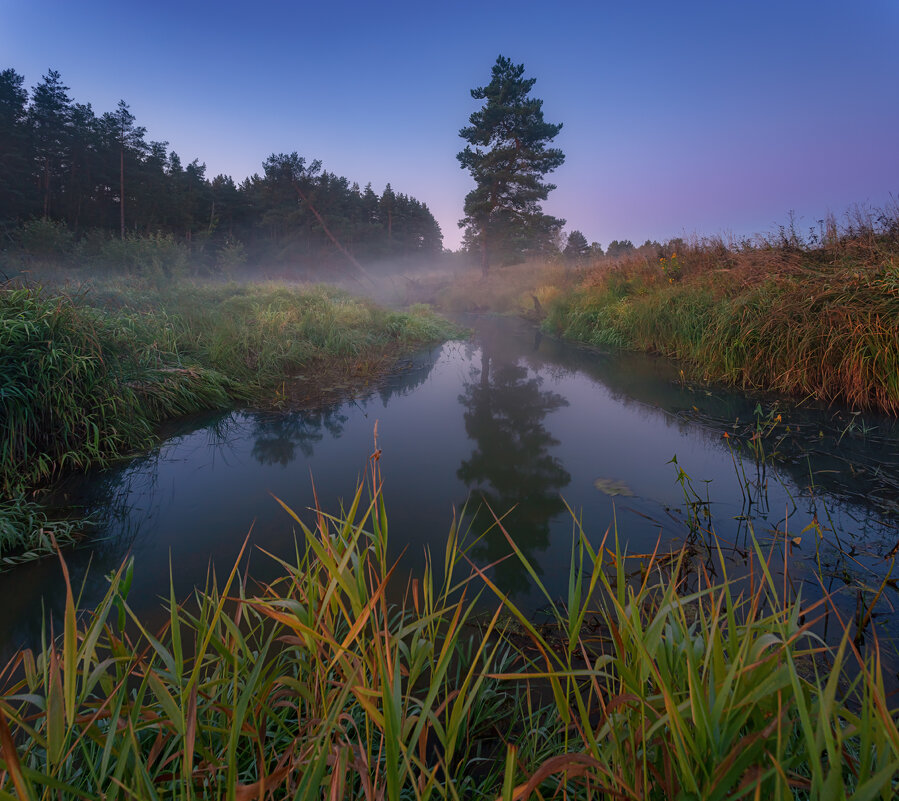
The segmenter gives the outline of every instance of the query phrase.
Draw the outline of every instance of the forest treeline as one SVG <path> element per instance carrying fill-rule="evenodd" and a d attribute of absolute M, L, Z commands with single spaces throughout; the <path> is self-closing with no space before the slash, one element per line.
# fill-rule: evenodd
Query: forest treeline
<path fill-rule="evenodd" d="M 149 140 L 124 100 L 112 111 L 97 115 L 90 105 L 73 100 L 58 71 L 50 70 L 30 92 L 24 85 L 24 77 L 11 68 L 0 71 L 0 229 L 3 249 L 24 243 L 34 251 L 63 251 L 74 242 L 94 243 L 100 251 L 102 242 L 137 237 L 160 237 L 190 246 L 192 260 L 234 265 L 248 258 L 270 264 L 314 264 L 318 267 L 352 268 L 340 246 L 361 261 L 420 259 L 442 253 L 442 233 L 427 205 L 388 186 L 380 193 L 322 168 L 321 162 L 292 154 L 273 154 L 264 161 L 261 172 L 237 183 L 228 174 L 207 178 L 205 165 L 197 158 L 185 165 L 166 141 Z"/>

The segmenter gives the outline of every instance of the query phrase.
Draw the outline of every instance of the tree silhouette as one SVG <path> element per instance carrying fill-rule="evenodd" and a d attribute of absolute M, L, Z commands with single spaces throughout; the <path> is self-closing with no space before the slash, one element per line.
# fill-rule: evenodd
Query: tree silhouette
<path fill-rule="evenodd" d="M 480 252 L 483 273 L 487 275 L 492 253 L 500 252 L 511 262 L 529 252 L 538 252 L 552 246 L 564 221 L 542 213 L 540 204 L 555 186 L 542 181 L 543 176 L 561 165 L 565 157 L 561 150 L 547 147 L 563 126 L 544 122 L 541 99 L 528 97 L 536 79 L 523 77 L 525 65 L 515 65 L 507 58 L 500 55 L 492 69 L 492 77 L 489 85 L 471 90 L 472 97 L 486 103 L 469 117 L 470 126 L 461 129 L 460 135 L 469 144 L 456 156 L 462 167 L 470 172 L 477 186 L 465 197 L 464 216 L 459 225 L 466 228 L 466 243 Z"/>

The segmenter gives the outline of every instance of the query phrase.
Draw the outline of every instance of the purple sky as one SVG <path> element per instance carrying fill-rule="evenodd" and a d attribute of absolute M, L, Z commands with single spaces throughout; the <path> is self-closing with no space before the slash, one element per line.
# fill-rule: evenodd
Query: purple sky
<path fill-rule="evenodd" d="M 323 161 L 325 168 L 381 191 L 386 183 L 427 203 L 441 224 L 447 247 L 457 247 L 463 199 L 473 184 L 454 158 L 463 143 L 457 133 L 477 107 L 468 90 L 489 81 L 491 67 L 499 53 L 525 65 L 549 122 L 565 124 L 555 143 L 567 154 L 566 163 L 550 177 L 558 187 L 543 208 L 605 246 L 611 239 L 666 239 L 673 236 L 768 233 L 795 211 L 803 231 L 830 211 L 840 216 L 854 203 L 882 206 L 899 194 L 899 7 L 897 0 L 708 2 L 400 2 L 191 2 L 0 0 L 0 68 L 13 67 L 32 88 L 49 68 L 58 69 L 74 100 L 91 103 L 98 115 L 125 99 L 151 139 L 167 139 L 185 163 L 197 157 L 206 164 L 208 177 L 227 172 L 238 181 L 257 171 L 269 153 L 294 151 Z"/>

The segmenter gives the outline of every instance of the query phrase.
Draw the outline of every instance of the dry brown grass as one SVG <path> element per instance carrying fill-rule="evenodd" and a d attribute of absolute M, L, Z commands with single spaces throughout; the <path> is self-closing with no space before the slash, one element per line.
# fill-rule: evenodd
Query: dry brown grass
<path fill-rule="evenodd" d="M 657 352 L 689 361 L 699 376 L 749 388 L 766 389 L 899 413 L 899 215 L 852 218 L 842 230 L 832 225 L 810 242 L 784 229 L 775 239 L 729 244 L 719 239 L 670 243 L 651 253 L 645 248 L 623 259 L 595 261 L 550 306 L 548 326 L 559 334 L 598 345 L 615 345 Z"/>

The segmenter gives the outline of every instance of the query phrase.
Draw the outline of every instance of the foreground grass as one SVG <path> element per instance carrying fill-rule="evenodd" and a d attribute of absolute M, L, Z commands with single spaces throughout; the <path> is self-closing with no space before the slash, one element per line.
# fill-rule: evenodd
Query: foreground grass
<path fill-rule="evenodd" d="M 289 402 L 297 373 L 313 375 L 322 382 L 351 375 L 373 378 L 394 350 L 447 337 L 454 329 L 421 307 L 405 313 L 388 311 L 337 290 L 321 286 L 296 288 L 276 285 L 217 285 L 182 282 L 158 287 L 111 284 L 74 294 L 31 286 L 0 286 L 0 495 L 12 498 L 66 471 L 97 465 L 151 447 L 155 441 L 154 425 L 164 419 L 239 402 L 266 405 Z M 0 557 L 10 549 L 12 538 L 0 535 Z M 17 547 L 27 547 L 24 530 Z"/>
<path fill-rule="evenodd" d="M 416 798 L 597 798 L 640 799 L 820 798 L 887 799 L 895 797 L 899 772 L 899 729 L 887 701 L 876 649 L 864 660 L 847 635 L 827 657 L 829 670 L 816 671 L 824 650 L 811 631 L 828 604 L 807 605 L 780 597 L 765 554 L 756 548 L 753 580 L 714 584 L 682 554 L 644 556 L 642 580 L 629 583 L 630 561 L 610 542 L 594 546 L 580 530 L 572 551 L 568 596 L 563 603 L 548 597 L 553 619 L 540 626 L 500 595 L 485 572 L 469 564 L 458 532 L 451 528 L 442 570 L 430 567 L 396 595 L 396 567 L 386 561 L 387 519 L 375 452 L 367 502 L 362 487 L 341 517 L 318 514 L 314 530 L 295 519 L 304 539 L 294 562 L 282 562 L 283 578 L 252 592 L 235 567 L 221 588 L 212 579 L 189 605 L 169 601 L 169 623 L 152 635 L 127 605 L 130 563 L 114 575 L 106 599 L 80 622 L 69 579 L 63 635 L 37 653 L 22 652 L 0 674 L 0 796 L 29 798 Z M 496 601 L 475 606 L 474 596 L 485 589 Z M 507 534 L 513 557 L 528 563 Z"/>

